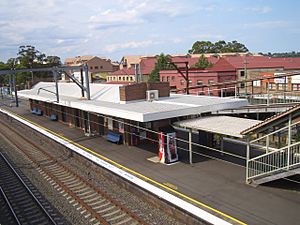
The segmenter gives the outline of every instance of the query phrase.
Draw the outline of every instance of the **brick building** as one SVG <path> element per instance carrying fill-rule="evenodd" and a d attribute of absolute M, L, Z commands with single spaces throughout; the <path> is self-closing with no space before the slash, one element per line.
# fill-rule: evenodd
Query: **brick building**
<path fill-rule="evenodd" d="M 205 69 L 189 68 L 189 86 L 212 85 L 217 83 L 221 83 L 231 81 L 235 81 L 236 77 L 235 68 L 230 64 L 223 58 L 218 59 L 214 57 L 208 58 L 211 63 L 214 63 L 212 67 Z M 183 78 L 177 70 L 165 70 L 160 72 L 160 77 L 161 81 L 166 81 L 170 83 L 171 88 L 176 89 L 181 89 L 186 87 L 185 79 Z M 223 91 L 223 96 L 227 95 L 231 95 L 232 92 L 234 92 L 234 85 L 229 85 L 227 86 L 215 86 L 210 88 L 208 87 L 196 89 L 191 89 L 189 94 L 204 95 L 208 95 L 221 96 Z M 196 62 L 198 62 L 198 58 L 192 58 L 186 61 L 190 67 L 193 67 Z M 174 61 L 174 63 L 178 65 L 180 61 Z M 184 68 L 182 66 L 182 72 L 185 74 Z"/>

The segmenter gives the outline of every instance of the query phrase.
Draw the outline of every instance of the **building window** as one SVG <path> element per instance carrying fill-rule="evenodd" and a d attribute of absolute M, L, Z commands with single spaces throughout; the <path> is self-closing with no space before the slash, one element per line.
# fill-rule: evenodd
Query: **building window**
<path fill-rule="evenodd" d="M 243 77 L 245 76 L 245 71 L 240 71 L 240 76 Z"/>
<path fill-rule="evenodd" d="M 123 77 L 123 81 L 125 81 L 125 77 Z"/>
<path fill-rule="evenodd" d="M 172 76 L 171 80 L 174 81 L 175 80 L 175 76 Z"/>
<path fill-rule="evenodd" d="M 120 82 L 122 78 L 119 76 L 118 79 Z"/>
<path fill-rule="evenodd" d="M 99 69 L 99 67 L 97 66 L 95 66 L 95 69 Z"/>
<path fill-rule="evenodd" d="M 130 80 L 131 81 L 133 81 L 133 77 L 131 75 Z"/>
<path fill-rule="evenodd" d="M 245 84 L 243 83 L 241 83 L 240 87 L 243 88 L 245 87 Z"/>
<path fill-rule="evenodd" d="M 276 84 L 274 83 L 269 83 L 268 85 L 267 83 L 267 88 L 271 90 L 276 90 Z"/>
<path fill-rule="evenodd" d="M 210 84 L 210 85 L 214 83 L 214 80 L 208 80 L 208 84 Z"/>
<path fill-rule="evenodd" d="M 261 85 L 261 80 L 255 80 L 257 81 L 253 81 L 253 86 L 258 87 L 262 86 Z"/>
<path fill-rule="evenodd" d="M 129 81 L 129 77 L 127 75 L 126 80 Z"/>
<path fill-rule="evenodd" d="M 93 68 L 91 65 L 90 67 L 91 71 Z"/>
<path fill-rule="evenodd" d="M 293 84 L 292 86 L 292 90 L 295 91 L 300 91 L 300 84 Z"/>
<path fill-rule="evenodd" d="M 166 81 L 169 82 L 170 78 L 169 76 L 165 77 L 167 78 Z"/>
<path fill-rule="evenodd" d="M 103 69 L 103 66 L 100 66 L 100 69 Z"/>
<path fill-rule="evenodd" d="M 161 80 L 163 83 L 164 79 L 164 76 L 162 76 Z"/>
<path fill-rule="evenodd" d="M 192 80 L 189 80 L 189 84 L 192 84 Z"/>
<path fill-rule="evenodd" d="M 180 82 L 181 85 L 185 85 L 183 84 L 185 83 L 183 79 L 181 79 Z"/>
<path fill-rule="evenodd" d="M 278 84 L 278 90 L 284 90 L 285 86 L 285 84 Z"/>
<path fill-rule="evenodd" d="M 116 79 L 116 77 L 113 77 L 114 82 Z"/>
<path fill-rule="evenodd" d="M 203 81 L 201 80 L 197 80 L 197 85 L 201 86 L 202 84 L 203 86 Z"/>

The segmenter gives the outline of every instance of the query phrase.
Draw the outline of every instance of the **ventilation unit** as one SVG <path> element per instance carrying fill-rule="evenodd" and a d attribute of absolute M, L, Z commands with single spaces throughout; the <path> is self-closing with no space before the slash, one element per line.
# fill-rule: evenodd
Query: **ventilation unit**
<path fill-rule="evenodd" d="M 148 90 L 147 92 L 146 90 L 147 101 L 151 101 L 158 100 L 158 95 L 159 97 L 158 90 Z"/>

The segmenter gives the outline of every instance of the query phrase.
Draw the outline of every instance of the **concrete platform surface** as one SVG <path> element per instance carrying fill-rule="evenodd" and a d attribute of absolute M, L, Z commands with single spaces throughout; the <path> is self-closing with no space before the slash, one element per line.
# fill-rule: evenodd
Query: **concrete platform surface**
<path fill-rule="evenodd" d="M 19 108 L 4 106 L 0 107 L 15 112 L 20 115 L 70 139 L 79 143 L 84 146 L 93 150 L 104 156 L 109 158 L 124 166 L 144 175 L 162 184 L 167 184 L 183 194 L 233 217 L 247 224 L 264 225 L 299 225 L 300 196 L 300 182 L 298 188 L 290 187 L 285 181 L 281 181 L 262 186 L 254 187 L 245 184 L 245 168 L 237 165 L 215 160 L 208 160 L 200 161 L 192 165 L 181 162 L 170 165 L 164 165 L 146 159 L 156 156 L 153 152 L 144 150 L 137 147 L 118 145 L 107 142 L 104 137 L 86 137 L 82 130 L 72 128 L 59 122 L 50 121 L 49 118 L 32 115 L 29 110 L 28 101 L 22 100 Z"/>

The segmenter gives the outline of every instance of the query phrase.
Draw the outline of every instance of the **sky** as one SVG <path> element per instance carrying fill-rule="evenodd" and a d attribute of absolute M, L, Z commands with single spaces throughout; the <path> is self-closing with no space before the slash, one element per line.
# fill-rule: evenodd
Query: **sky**
<path fill-rule="evenodd" d="M 120 61 L 123 55 L 154 55 L 162 53 L 169 54 L 186 54 L 195 41 L 210 41 L 214 42 L 220 40 L 231 41 L 236 40 L 246 45 L 251 52 L 277 52 L 300 51 L 299 37 L 300 33 L 300 16 L 298 12 L 300 1 L 292 0 L 168 0 L 74 0 L 70 1 L 60 0 L 0 0 L 0 60 L 5 62 L 12 57 L 16 57 L 19 45 L 32 45 L 45 54 L 59 56 L 63 60 L 67 57 L 73 57 L 81 55 L 95 55 L 109 58 L 115 61 Z"/>

